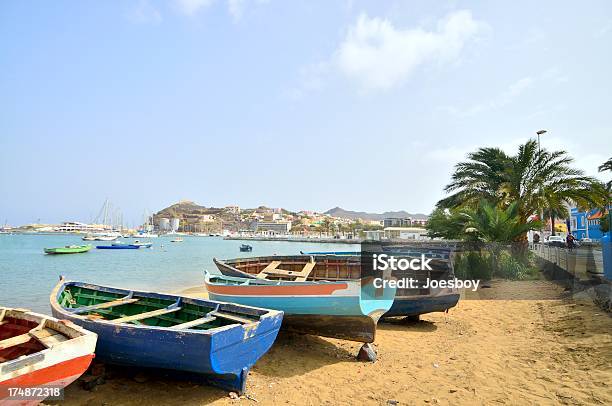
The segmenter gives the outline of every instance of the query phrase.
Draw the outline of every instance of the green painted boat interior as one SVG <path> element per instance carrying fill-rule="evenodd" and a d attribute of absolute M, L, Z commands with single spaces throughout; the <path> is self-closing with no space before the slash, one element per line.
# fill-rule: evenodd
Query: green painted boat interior
<path fill-rule="evenodd" d="M 178 311 L 141 319 L 123 322 L 129 324 L 162 327 L 170 327 L 208 317 L 212 320 L 205 323 L 187 327 L 191 330 L 206 330 L 223 326 L 258 321 L 258 317 L 246 314 L 219 312 L 217 306 L 213 307 L 182 302 Z M 113 307 L 101 308 L 80 312 L 78 314 L 93 320 L 113 320 L 130 316 L 134 316 L 149 312 L 165 309 L 175 304 L 176 300 L 139 296 L 135 294 L 132 299 L 138 299 L 131 303 L 119 304 Z M 125 298 L 126 294 L 101 291 L 78 286 L 69 286 L 62 291 L 58 300 L 61 306 L 68 309 L 74 309 L 87 306 L 99 305 Z"/>

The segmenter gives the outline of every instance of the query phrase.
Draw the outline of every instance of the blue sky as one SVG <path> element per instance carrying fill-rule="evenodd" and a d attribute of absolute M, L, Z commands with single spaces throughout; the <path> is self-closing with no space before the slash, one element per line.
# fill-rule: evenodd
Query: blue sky
<path fill-rule="evenodd" d="M 510 151 L 542 128 L 550 130 L 542 139 L 544 147 L 567 149 L 586 173 L 597 176 L 596 167 L 612 155 L 610 113 L 612 58 L 612 3 L 604 1 L 573 2 L 335 1 L 191 0 L 171 1 L 138 0 L 98 2 L 47 2 L 3 1 L 0 6 L 0 223 L 20 224 L 36 221 L 91 220 L 107 197 L 123 210 L 125 218 L 133 223 L 140 219 L 144 210 L 154 211 L 183 198 L 208 206 L 236 204 L 246 208 L 259 205 L 323 211 L 337 205 L 352 210 L 429 212 L 440 196 L 455 163 L 479 146 L 500 146 Z"/>

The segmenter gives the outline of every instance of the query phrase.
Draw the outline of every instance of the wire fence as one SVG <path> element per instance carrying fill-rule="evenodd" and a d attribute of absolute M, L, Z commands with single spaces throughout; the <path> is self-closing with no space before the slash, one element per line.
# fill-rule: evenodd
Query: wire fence
<path fill-rule="evenodd" d="M 574 278 L 583 279 L 588 279 L 602 277 L 604 272 L 603 257 L 601 247 L 597 246 L 587 246 L 575 248 L 571 250 L 568 248 L 539 243 L 530 243 L 530 250 L 538 257 L 551 263 L 571 274 Z"/>

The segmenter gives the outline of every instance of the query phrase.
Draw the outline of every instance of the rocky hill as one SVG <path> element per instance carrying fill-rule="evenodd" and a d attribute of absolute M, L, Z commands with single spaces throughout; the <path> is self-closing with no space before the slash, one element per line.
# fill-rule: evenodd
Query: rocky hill
<path fill-rule="evenodd" d="M 421 213 L 412 214 L 405 211 L 389 211 L 382 213 L 372 213 L 352 211 L 343 209 L 344 208 L 336 207 L 323 213 L 335 217 L 344 218 L 353 220 L 358 219 L 379 221 L 389 217 L 400 218 L 405 218 L 409 217 L 420 220 L 426 220 L 428 216 Z"/>

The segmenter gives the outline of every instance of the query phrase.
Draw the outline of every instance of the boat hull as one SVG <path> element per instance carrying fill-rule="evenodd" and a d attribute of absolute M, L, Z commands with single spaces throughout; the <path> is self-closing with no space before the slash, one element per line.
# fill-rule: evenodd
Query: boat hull
<path fill-rule="evenodd" d="M 45 248 L 44 251 L 47 254 L 51 255 L 70 254 L 75 254 L 88 252 L 92 247 L 90 246 L 81 246 L 79 247 L 71 248 L 67 247 L 51 248 Z"/>
<path fill-rule="evenodd" d="M 283 321 L 283 329 L 301 333 L 368 343 L 375 340 L 376 326 L 379 319 L 392 305 L 395 290 L 385 289 L 381 296 L 376 297 L 370 283 L 362 286 L 362 281 L 315 282 L 283 282 L 260 280 L 255 282 L 251 279 L 214 276 L 206 273 L 206 286 L 210 299 L 219 300 L 253 306 L 282 310 L 285 314 Z M 241 281 L 251 281 L 257 285 L 228 285 L 214 282 L 223 279 L 235 282 Z"/>
<path fill-rule="evenodd" d="M 94 357 L 97 339 L 96 335 L 75 325 L 54 319 L 49 316 L 17 310 L 25 315 L 30 322 L 39 322 L 46 319 L 46 327 L 63 333 L 70 332 L 71 337 L 66 341 L 60 342 L 38 352 L 13 353 L 10 360 L 0 363 L 0 404 L 9 397 L 8 388 L 27 388 L 49 386 L 64 388 L 76 380 L 86 371 Z M 45 397 L 38 397 L 25 400 L 7 400 L 7 404 L 34 405 L 42 401 Z M 11 350 L 0 351 L 1 356 L 7 357 Z M 24 345 L 32 345 L 30 342 Z M 24 354 L 15 358 L 19 354 Z"/>
<path fill-rule="evenodd" d="M 97 249 L 138 249 L 142 246 L 134 245 L 123 245 L 119 246 L 96 246 Z"/>
<path fill-rule="evenodd" d="M 383 315 L 383 318 L 387 317 L 406 316 L 415 316 L 435 312 L 443 312 L 457 305 L 460 297 L 459 293 L 450 293 L 441 295 L 418 297 L 420 296 L 396 297 L 391 309 Z"/>
<path fill-rule="evenodd" d="M 232 324 L 207 330 L 189 330 L 185 329 L 173 330 L 169 328 L 124 323 L 115 324 L 106 320 L 92 320 L 86 317 L 73 314 L 58 304 L 59 296 L 67 283 L 60 283 L 51 296 L 52 311 L 55 316 L 70 320 L 83 327 L 98 334 L 97 359 L 110 364 L 172 370 L 196 374 L 205 382 L 231 391 L 244 392 L 249 369 L 271 346 L 276 338 L 282 322 L 283 312 L 268 311 L 257 309 L 261 314 L 259 321 L 252 324 Z M 171 295 L 133 291 L 134 295 L 163 299 L 179 297 Z M 212 303 L 198 299 L 182 298 L 184 304 Z M 111 288 L 101 287 L 108 291 L 128 292 L 128 291 Z M 220 305 L 230 308 L 239 306 L 229 304 Z M 81 284 L 89 287 L 94 285 Z"/>

